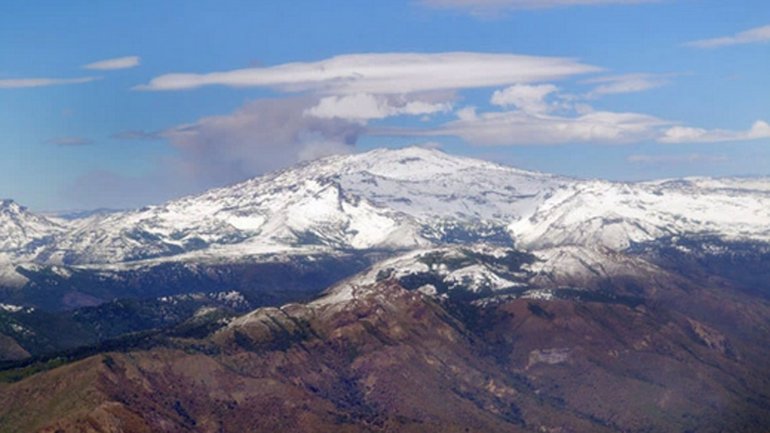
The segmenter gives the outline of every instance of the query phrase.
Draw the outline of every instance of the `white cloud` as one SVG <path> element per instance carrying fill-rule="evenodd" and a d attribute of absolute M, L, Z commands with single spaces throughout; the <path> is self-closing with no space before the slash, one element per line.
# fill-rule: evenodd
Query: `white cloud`
<path fill-rule="evenodd" d="M 597 67 L 583 64 L 568 58 L 545 57 L 465 52 L 443 53 L 392 53 L 343 55 L 316 62 L 302 62 L 203 74 L 182 73 L 168 74 L 154 78 L 147 84 L 135 88 L 141 90 L 182 90 L 214 85 L 237 87 L 268 87 L 290 92 L 312 91 L 329 94 L 408 94 L 446 90 L 492 87 L 557 80 L 576 75 L 600 71 Z"/>
<path fill-rule="evenodd" d="M 692 153 L 693 154 L 679 155 L 652 155 L 638 154 L 630 155 L 625 159 L 629 162 L 639 164 L 659 165 L 668 164 L 676 165 L 681 164 L 710 163 L 720 163 L 728 161 L 728 157 L 721 155 L 707 155 Z"/>
<path fill-rule="evenodd" d="M 547 96 L 558 91 L 557 87 L 551 84 L 533 85 L 516 84 L 505 89 L 495 91 L 492 96 L 490 102 L 494 105 L 502 107 L 515 107 L 520 110 L 529 113 L 544 113 L 550 111 L 552 107 L 546 100 Z"/>
<path fill-rule="evenodd" d="M 316 117 L 329 119 L 338 118 L 364 122 L 368 120 L 377 119 L 400 115 L 417 115 L 434 114 L 451 110 L 451 104 L 447 102 L 430 102 L 416 99 L 412 100 L 405 96 L 397 98 L 361 93 L 359 94 L 323 97 L 317 105 L 307 110 L 305 114 Z"/>
<path fill-rule="evenodd" d="M 770 124 L 763 121 L 756 121 L 749 130 L 743 131 L 738 131 L 719 129 L 707 129 L 682 126 L 677 126 L 667 129 L 659 140 L 661 143 L 709 143 L 722 142 L 743 141 L 767 138 L 770 138 Z"/>
<path fill-rule="evenodd" d="M 700 40 L 692 41 L 685 44 L 687 46 L 698 48 L 714 48 L 737 45 L 766 42 L 770 42 L 770 25 L 766 25 L 741 32 L 734 35 Z"/>
<path fill-rule="evenodd" d="M 0 79 L 0 89 L 3 88 L 7 89 L 12 88 L 27 88 L 44 87 L 62 85 L 87 83 L 101 79 L 98 77 L 80 77 L 78 78 L 24 78 Z"/>
<path fill-rule="evenodd" d="M 615 4 L 634 4 L 655 2 L 659 0 L 421 0 L 420 3 L 426 6 L 438 8 L 457 9 L 467 11 L 479 15 L 485 15 L 497 13 L 504 11 L 535 9 L 543 9 L 557 7 L 580 6 L 593 6 Z"/>
<path fill-rule="evenodd" d="M 468 122 L 477 120 L 478 118 L 476 107 L 465 107 L 459 110 L 455 113 L 458 119 L 464 121 L 468 121 Z"/>
<path fill-rule="evenodd" d="M 462 107 L 455 112 L 456 119 L 432 128 L 424 129 L 380 128 L 372 131 L 381 135 L 458 136 L 472 145 L 547 145 L 572 143 L 623 144 L 647 141 L 666 143 L 701 143 L 751 140 L 770 137 L 770 125 L 763 121 L 756 122 L 750 130 L 746 131 L 694 128 L 647 114 L 627 112 L 596 111 L 589 105 L 575 103 L 576 97 L 559 93 L 559 89 L 552 84 L 526 85 L 519 84 L 493 92 L 490 104 L 505 108 L 501 111 L 480 112 L 473 106 Z M 637 74 L 603 77 L 585 81 L 602 84 L 593 90 L 593 95 L 636 92 L 663 85 L 671 75 Z M 556 102 L 548 102 L 550 96 Z"/>
<path fill-rule="evenodd" d="M 748 131 L 736 131 L 717 129 L 707 129 L 684 126 L 673 126 L 674 122 L 641 113 L 626 113 L 590 110 L 575 112 L 571 115 L 558 115 L 542 113 L 530 113 L 523 111 L 505 111 L 478 113 L 474 107 L 465 107 L 456 112 L 457 119 L 429 129 L 410 129 L 388 128 L 372 129 L 373 133 L 381 135 L 408 136 L 456 136 L 473 145 L 548 145 L 578 143 L 601 144 L 627 144 L 647 141 L 663 143 L 701 143 L 732 142 L 770 138 L 770 124 L 759 120 Z"/>
<path fill-rule="evenodd" d="M 127 56 L 125 57 L 115 58 L 98 61 L 82 66 L 86 69 L 99 70 L 115 70 L 132 68 L 140 65 L 140 57 L 136 56 Z"/>
<path fill-rule="evenodd" d="M 632 93 L 640 92 L 660 87 L 669 83 L 671 74 L 649 74 L 640 73 L 636 74 L 629 74 L 601 77 L 585 80 L 584 83 L 593 84 L 598 84 L 595 88 L 588 93 L 587 97 L 596 97 L 604 95 Z"/>
<path fill-rule="evenodd" d="M 472 144 L 479 145 L 549 145 L 575 143 L 591 143 L 620 144 L 655 139 L 661 127 L 670 123 L 649 115 L 634 113 L 618 113 L 597 111 L 582 114 L 572 117 L 539 114 L 535 115 L 519 111 L 509 111 L 485 113 L 480 114 L 465 110 L 457 119 L 432 130 L 418 131 L 409 131 L 418 135 L 439 136 L 446 135 L 457 136 Z"/>

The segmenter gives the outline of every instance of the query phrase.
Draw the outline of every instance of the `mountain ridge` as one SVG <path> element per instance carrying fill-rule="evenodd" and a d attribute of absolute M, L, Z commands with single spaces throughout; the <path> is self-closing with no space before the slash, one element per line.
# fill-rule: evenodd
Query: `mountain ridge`
<path fill-rule="evenodd" d="M 0 251 L 0 302 L 50 308 L 75 308 L 127 296 L 153 297 L 182 294 L 187 286 L 199 291 L 217 291 L 222 284 L 228 289 L 251 290 L 274 290 L 275 278 L 266 275 L 266 285 L 254 280 L 254 272 L 285 272 L 291 268 L 300 276 L 318 275 L 318 263 L 336 263 L 339 268 L 356 272 L 382 258 L 409 251 L 455 244 L 487 244 L 513 248 L 547 258 L 561 249 L 572 264 L 570 248 L 587 257 L 611 260 L 604 250 L 621 252 L 662 239 L 711 236 L 727 241 L 746 239 L 758 242 L 770 242 L 770 179 L 693 179 L 632 183 L 574 179 L 513 168 L 417 146 L 394 150 L 380 149 L 354 155 L 340 155 L 305 163 L 233 185 L 130 211 L 95 214 L 72 220 L 39 217 L 8 201 L 6 213 L 16 219 L 0 217 L 0 232 L 13 230 L 15 243 Z M 137 286 L 138 282 L 160 282 L 151 290 Z"/>
<path fill-rule="evenodd" d="M 33 365 L 0 373 L 0 431 L 67 431 L 126 429 L 133 431 L 277 431 L 326 432 L 419 431 L 560 432 L 730 431 L 752 433 L 769 425 L 767 346 L 759 343 L 768 336 L 767 317 L 770 305 L 736 293 L 728 287 L 670 282 L 669 290 L 648 290 L 640 303 L 630 305 L 622 298 L 514 298 L 481 304 L 453 297 L 443 298 L 416 288 L 401 276 L 372 281 L 367 274 L 338 284 L 316 301 L 258 309 L 231 319 L 214 318 L 202 333 L 171 332 L 157 338 L 90 352 L 57 368 Z M 486 249 L 487 260 L 496 261 L 497 252 Z"/>
<path fill-rule="evenodd" d="M 94 215 L 50 224 L 59 228 L 30 254 L 17 254 L 22 260 L 48 264 L 105 264 L 175 256 L 196 251 L 235 248 L 235 254 L 284 251 L 310 245 L 334 249 L 407 248 L 453 241 L 445 226 L 466 229 L 468 236 L 482 237 L 485 228 L 526 249 L 571 245 L 595 244 L 621 250 L 636 242 L 691 232 L 770 239 L 770 230 L 759 226 L 770 217 L 764 209 L 770 208 L 770 181 L 760 178 L 748 180 L 697 178 L 633 183 L 575 179 L 523 170 L 469 158 L 452 156 L 437 150 L 412 147 L 395 150 L 378 149 L 360 154 L 335 156 L 302 164 L 229 186 L 136 210 Z M 17 237 L 16 243 L 4 248 L 11 256 L 46 236 L 30 239 Z M 721 209 L 704 210 L 704 196 Z"/>

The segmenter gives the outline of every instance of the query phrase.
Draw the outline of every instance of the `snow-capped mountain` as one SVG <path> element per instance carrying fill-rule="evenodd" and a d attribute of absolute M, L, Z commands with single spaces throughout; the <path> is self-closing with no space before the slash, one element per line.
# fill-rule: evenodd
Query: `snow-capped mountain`
<path fill-rule="evenodd" d="M 120 262 L 200 251 L 222 256 L 267 253 L 310 248 L 353 249 L 389 248 L 400 249 L 427 245 L 460 236 L 509 238 L 505 231 L 505 224 L 534 210 L 544 192 L 565 181 L 553 176 L 527 172 L 472 159 L 453 157 L 438 151 L 416 148 L 397 150 L 377 150 L 363 154 L 329 158 L 198 195 L 135 211 L 93 217 L 71 222 L 69 232 L 52 243 L 39 257 L 43 262 L 80 264 Z"/>
<path fill-rule="evenodd" d="M 4 202 L 0 210 L 0 249 L 20 260 L 27 259 L 46 264 L 112 264 L 152 258 L 175 258 L 195 256 L 226 257 L 312 250 L 410 249 L 449 242 L 488 241 L 495 243 L 515 243 L 519 248 L 534 249 L 572 245 L 605 247 L 620 251 L 632 244 L 678 234 L 704 233 L 733 238 L 770 239 L 770 181 L 766 179 L 694 179 L 637 183 L 578 180 L 522 170 L 418 147 L 395 150 L 380 149 L 360 154 L 330 157 L 215 190 L 139 210 L 95 215 L 69 221 L 53 221 L 31 214 L 12 202 Z"/>
<path fill-rule="evenodd" d="M 63 225 L 41 216 L 35 215 L 22 206 L 12 200 L 0 200 L 0 253 L 6 252 L 18 254 L 22 254 L 37 245 L 45 243 L 47 239 L 62 233 L 64 229 Z"/>
<path fill-rule="evenodd" d="M 54 242 L 55 237 L 67 232 L 65 226 L 60 222 L 32 213 L 22 206 L 12 200 L 0 200 L 0 286 L 9 286 L 20 287 L 27 283 L 27 279 L 15 270 L 16 264 L 34 261 L 41 250 Z"/>
<path fill-rule="evenodd" d="M 597 245 L 624 251 L 631 243 L 649 241 L 665 236 L 688 234 L 711 234 L 728 238 L 770 239 L 770 179 L 696 179 L 634 183 L 618 183 L 602 181 L 583 181 L 566 184 L 555 190 L 530 215 L 511 224 L 509 228 L 522 247 L 537 248 L 567 245 Z"/>

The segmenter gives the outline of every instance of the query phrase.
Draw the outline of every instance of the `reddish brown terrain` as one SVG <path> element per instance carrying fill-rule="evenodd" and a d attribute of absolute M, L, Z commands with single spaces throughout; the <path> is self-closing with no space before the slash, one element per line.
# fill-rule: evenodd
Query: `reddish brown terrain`
<path fill-rule="evenodd" d="M 336 288 L 324 301 L 257 310 L 201 337 L 168 336 L 145 347 L 102 353 L 0 385 L 0 432 L 598 432 L 761 432 L 770 429 L 770 306 L 766 300 L 734 290 L 691 285 L 683 280 L 656 281 L 642 291 L 639 303 L 604 300 L 549 300 L 515 299 L 477 304 L 410 291 L 393 279 L 345 292 L 346 282 Z"/>

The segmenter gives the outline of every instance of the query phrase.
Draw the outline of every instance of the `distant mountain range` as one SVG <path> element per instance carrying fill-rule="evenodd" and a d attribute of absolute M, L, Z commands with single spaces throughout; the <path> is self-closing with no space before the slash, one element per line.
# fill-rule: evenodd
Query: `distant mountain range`
<path fill-rule="evenodd" d="M 0 205 L 0 432 L 8 431 L 140 431 L 261 431 L 336 432 L 423 431 L 548 432 L 767 431 L 770 427 L 770 348 L 770 178 L 695 178 L 634 183 L 582 180 L 522 170 L 418 147 L 325 158 L 206 193 L 132 211 L 83 213 L 65 218 L 37 215 L 6 199 Z"/>
<path fill-rule="evenodd" d="M 692 179 L 635 183 L 580 180 L 521 170 L 482 161 L 452 156 L 437 150 L 414 147 L 397 150 L 376 150 L 360 154 L 327 158 L 198 195 L 132 211 L 87 214 L 80 218 L 57 219 L 35 215 L 11 200 L 0 203 L 0 285 L 19 288 L 28 282 L 27 270 L 81 268 L 108 270 L 155 266 L 159 263 L 198 263 L 242 261 L 248 257 L 330 254 L 353 251 L 379 250 L 394 251 L 452 243 L 485 242 L 531 251 L 552 247 L 575 246 L 623 251 L 632 245 L 675 236 L 714 236 L 728 240 L 768 241 L 770 232 L 770 179 Z"/>
<path fill-rule="evenodd" d="M 0 248 L 7 261 L 59 265 L 111 265 L 150 259 L 183 260 L 192 257 L 226 257 L 325 249 L 401 249 L 445 243 L 490 240 L 527 249 L 567 245 L 602 246 L 621 251 L 632 244 L 674 235 L 707 234 L 733 239 L 770 240 L 770 178 L 714 179 L 702 178 L 636 183 L 579 180 L 526 171 L 472 159 L 451 156 L 437 150 L 412 147 L 398 150 L 376 150 L 360 154 L 323 159 L 221 189 L 133 211 L 87 214 L 83 217 L 63 220 L 35 215 L 10 200 L 0 203 Z"/>

